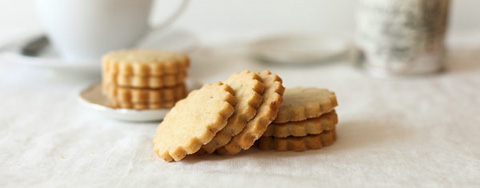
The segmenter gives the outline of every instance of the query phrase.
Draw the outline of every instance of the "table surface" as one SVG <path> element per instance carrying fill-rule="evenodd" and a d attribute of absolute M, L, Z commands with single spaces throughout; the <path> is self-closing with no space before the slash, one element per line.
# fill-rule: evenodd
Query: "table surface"
<path fill-rule="evenodd" d="M 211 155 L 188 157 L 180 162 L 168 163 L 157 157 L 152 150 L 152 140 L 158 123 L 136 123 L 119 121 L 107 118 L 77 104 L 77 95 L 82 89 L 100 80 L 98 75 L 85 76 L 57 73 L 19 66 L 0 60 L 0 166 L 0 184 L 4 187 L 106 187 L 152 187 L 201 187 L 205 186 L 230 187 L 291 187 L 295 186 L 316 187 L 320 186 L 339 187 L 419 187 L 476 187 L 480 186 L 480 67 L 480 47 L 450 49 L 446 72 L 434 75 L 391 79 L 377 79 L 368 76 L 344 60 L 327 64 L 300 66 L 276 66 L 259 63 L 249 58 L 238 45 L 225 44 L 201 49 L 192 54 L 193 61 L 189 77 L 209 83 L 225 79 L 232 73 L 247 69 L 257 71 L 268 69 L 281 76 L 286 87 L 302 86 L 328 88 L 336 93 L 340 105 L 336 108 L 339 118 L 337 128 L 338 140 L 331 146 L 322 149 L 303 152 L 280 152 L 252 149 L 237 155 L 227 156 Z"/>

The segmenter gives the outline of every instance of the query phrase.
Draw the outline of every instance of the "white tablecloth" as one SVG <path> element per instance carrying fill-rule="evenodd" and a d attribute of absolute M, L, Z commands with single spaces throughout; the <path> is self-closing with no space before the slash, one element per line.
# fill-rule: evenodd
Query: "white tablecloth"
<path fill-rule="evenodd" d="M 338 140 L 331 146 L 318 150 L 302 152 L 280 152 L 252 149 L 237 155 L 229 156 L 209 155 L 187 158 L 180 162 L 168 163 L 157 157 L 152 150 L 152 141 L 157 123 L 135 123 L 118 121 L 102 116 L 77 104 L 77 95 L 80 90 L 99 80 L 97 76 L 83 77 L 54 73 L 13 65 L 0 60 L 0 187 L 198 187 L 323 187 L 480 187 L 480 49 L 452 49 L 447 72 L 437 75 L 391 79 L 376 79 L 368 76 L 346 63 L 336 63 L 294 67 L 274 66 L 258 63 L 246 57 L 233 47 L 223 46 L 199 51 L 193 55 L 193 65 L 190 71 L 191 77 L 207 82 L 223 80 L 235 71 L 268 69 L 282 77 L 286 87 L 309 86 L 327 88 L 337 93 L 339 122 L 337 126 Z"/>

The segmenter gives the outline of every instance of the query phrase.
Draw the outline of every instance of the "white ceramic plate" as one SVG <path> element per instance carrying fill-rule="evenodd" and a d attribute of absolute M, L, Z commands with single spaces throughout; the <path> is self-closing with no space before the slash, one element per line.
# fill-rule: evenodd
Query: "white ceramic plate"
<path fill-rule="evenodd" d="M 22 43 L 14 45 L 0 54 L 2 61 L 18 65 L 22 65 L 31 67 L 47 69 L 57 71 L 73 73 L 99 73 L 101 68 L 100 58 L 98 61 L 84 62 L 69 61 L 62 59 L 56 51 L 49 45 L 45 46 L 37 56 L 27 56 L 22 54 L 21 51 L 31 40 Z M 148 35 L 145 39 L 136 46 L 136 48 L 165 49 L 178 51 L 182 51 L 188 53 L 194 50 L 198 44 L 198 39 L 190 32 L 178 30 L 170 30 L 172 31 L 153 32 Z"/>
<path fill-rule="evenodd" d="M 107 99 L 102 93 L 102 88 L 101 83 L 97 83 L 80 92 L 78 99 L 79 103 L 84 106 L 88 109 L 109 117 L 120 120 L 129 121 L 145 122 L 148 121 L 159 121 L 163 119 L 170 109 L 171 108 L 159 109 L 138 110 L 132 109 L 125 109 L 115 108 L 109 107 L 107 103 Z M 188 92 L 201 87 L 201 83 L 187 80 L 187 84 Z"/>
<path fill-rule="evenodd" d="M 267 62 L 282 64 L 292 64 L 321 63 L 342 56 L 347 52 L 348 46 L 347 39 L 340 37 L 329 37 L 320 35 L 306 34 L 289 34 L 287 35 L 270 36 L 261 38 L 250 45 L 250 49 L 253 55 L 257 58 Z"/>

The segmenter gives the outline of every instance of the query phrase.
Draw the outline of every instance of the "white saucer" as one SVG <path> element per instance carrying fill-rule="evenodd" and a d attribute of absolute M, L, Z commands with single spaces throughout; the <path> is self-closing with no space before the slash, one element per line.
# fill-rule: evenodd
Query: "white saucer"
<path fill-rule="evenodd" d="M 322 63 L 346 54 L 348 47 L 347 39 L 339 37 L 330 37 L 313 34 L 288 34 L 286 35 L 270 36 L 261 38 L 250 45 L 250 49 L 253 55 L 259 59 L 268 62 L 282 64 L 293 64 Z"/>
<path fill-rule="evenodd" d="M 0 59 L 3 59 L 3 62 L 7 62 L 18 65 L 22 65 L 32 67 L 72 73 L 99 73 L 101 69 L 101 65 L 100 60 L 88 62 L 68 61 L 61 58 L 58 53 L 54 50 L 50 44 L 49 44 L 43 48 L 37 56 L 28 56 L 21 53 L 22 49 L 33 40 L 29 41 L 14 45 L 0 54 Z M 166 30 L 168 31 L 156 32 L 152 32 L 140 43 L 134 48 L 164 49 L 184 52 L 188 53 L 194 50 L 198 45 L 199 41 L 192 33 L 179 30 Z"/>
<path fill-rule="evenodd" d="M 160 109 L 137 110 L 133 109 L 127 109 L 113 108 L 107 105 L 107 99 L 102 93 L 102 88 L 101 83 L 97 83 L 80 92 L 78 99 L 79 103 L 84 106 L 88 109 L 98 112 L 103 115 L 119 120 L 130 121 L 144 122 L 151 121 L 159 121 L 163 119 L 165 115 L 169 112 L 170 108 Z M 201 83 L 187 80 L 186 85 L 187 83 L 188 92 L 201 87 Z"/>

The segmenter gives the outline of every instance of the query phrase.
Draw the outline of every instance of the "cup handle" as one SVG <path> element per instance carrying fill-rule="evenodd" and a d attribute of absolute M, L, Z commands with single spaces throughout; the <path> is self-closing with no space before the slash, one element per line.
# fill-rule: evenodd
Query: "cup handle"
<path fill-rule="evenodd" d="M 152 23 L 151 30 L 160 30 L 165 28 L 172 24 L 184 11 L 189 3 L 190 0 L 182 0 L 182 1 L 174 12 L 162 22 L 153 24 Z"/>

